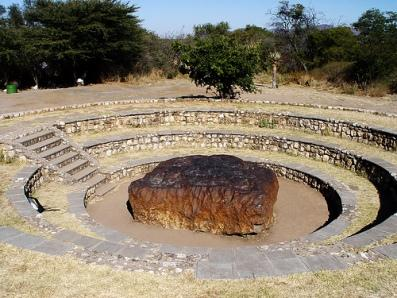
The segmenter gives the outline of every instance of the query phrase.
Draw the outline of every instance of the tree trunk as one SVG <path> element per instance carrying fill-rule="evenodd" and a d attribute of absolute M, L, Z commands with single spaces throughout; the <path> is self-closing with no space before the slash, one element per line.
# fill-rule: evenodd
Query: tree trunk
<path fill-rule="evenodd" d="M 273 89 L 278 88 L 277 79 L 277 64 L 275 63 L 273 63 L 272 68 L 272 87 Z"/>
<path fill-rule="evenodd" d="M 32 73 L 32 77 L 34 81 L 35 85 L 38 89 L 39 82 L 38 73 L 36 70 L 37 69 L 33 69 Z"/>
<path fill-rule="evenodd" d="M 306 74 L 308 74 L 308 69 L 306 65 L 307 64 L 302 61 L 304 60 L 300 60 L 301 63 L 303 67 Z"/>

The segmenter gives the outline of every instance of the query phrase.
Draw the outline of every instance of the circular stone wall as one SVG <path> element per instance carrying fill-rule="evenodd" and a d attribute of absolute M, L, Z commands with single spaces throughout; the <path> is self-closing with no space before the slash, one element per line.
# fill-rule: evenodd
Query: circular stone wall
<path fill-rule="evenodd" d="M 237 246 L 267 244 L 296 239 L 312 232 L 323 225 L 328 219 L 328 209 L 327 204 L 323 196 L 317 191 L 306 185 L 283 178 L 279 178 L 279 191 L 278 198 L 274 207 L 275 221 L 273 225 L 266 234 L 244 237 L 215 235 L 185 230 L 175 230 L 162 228 L 161 226 L 150 225 L 134 222 L 126 208 L 125 203 L 128 197 L 128 187 L 131 179 L 123 179 L 115 189 L 104 196 L 101 201 L 92 202 L 87 206 L 87 210 L 91 217 L 97 222 L 121 232 L 138 240 L 151 242 L 172 244 L 182 246 L 229 247 Z M 141 178 L 138 175 L 135 179 Z"/>

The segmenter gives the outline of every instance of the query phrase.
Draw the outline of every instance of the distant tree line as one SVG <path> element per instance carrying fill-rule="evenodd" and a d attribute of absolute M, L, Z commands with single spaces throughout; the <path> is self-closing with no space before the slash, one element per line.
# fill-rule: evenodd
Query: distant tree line
<path fill-rule="evenodd" d="M 273 15 L 273 23 L 270 29 L 250 25 L 233 31 L 227 23 L 197 25 L 191 35 L 178 37 L 160 37 L 142 27 L 136 14 L 138 7 L 116 0 L 25 0 L 23 7 L 14 4 L 6 8 L 0 5 L 0 85 L 16 79 L 24 87 L 36 85 L 40 87 L 58 87 L 74 85 L 77 78 L 82 78 L 88 83 L 95 83 L 116 77 L 123 81 L 130 74 L 140 75 L 149 73 L 154 69 L 160 69 L 168 79 L 175 77 L 179 71 L 188 75 L 196 84 L 214 88 L 221 97 L 234 97 L 239 89 L 248 92 L 256 91 L 252 76 L 260 72 L 269 72 L 276 62 L 280 73 L 287 74 L 299 72 L 307 74 L 319 74 L 333 84 L 352 83 L 363 89 L 375 83 L 385 84 L 391 92 L 397 92 L 397 12 L 382 12 L 376 9 L 367 10 L 352 26 L 321 26 L 315 12 L 299 4 L 292 4 L 282 0 Z"/>
<path fill-rule="evenodd" d="M 277 11 L 274 15 L 273 29 L 275 41 L 275 48 L 281 52 L 283 61 L 279 62 L 283 72 L 303 71 L 308 72 L 314 69 L 319 69 L 332 81 L 344 81 L 354 83 L 365 90 L 370 84 L 379 82 L 386 83 L 392 92 L 397 92 L 397 12 L 382 12 L 377 9 L 372 9 L 365 12 L 352 26 L 321 26 L 314 12 L 300 4 L 290 5 L 288 1 L 281 1 Z"/>
<path fill-rule="evenodd" d="M 137 7 L 114 0 L 68 0 L 64 1 L 56 0 L 25 0 L 23 8 L 15 4 L 6 8 L 0 5 L 0 84 L 15 80 L 25 87 L 36 85 L 43 87 L 71 86 L 75 84 L 77 78 L 82 78 L 89 83 L 96 83 L 115 76 L 123 78 L 132 72 L 143 73 L 154 67 L 167 69 L 170 58 L 166 56 L 171 48 L 171 41 L 162 40 L 154 34 L 143 29 L 136 15 Z"/>

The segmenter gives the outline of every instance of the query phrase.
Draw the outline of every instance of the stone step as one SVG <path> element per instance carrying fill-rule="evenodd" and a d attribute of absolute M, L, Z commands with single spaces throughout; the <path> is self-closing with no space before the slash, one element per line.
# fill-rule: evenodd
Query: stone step
<path fill-rule="evenodd" d="M 88 180 L 93 176 L 94 176 L 98 169 L 91 166 L 89 166 L 71 176 L 74 181 L 83 182 L 84 182 Z"/>
<path fill-rule="evenodd" d="M 34 144 L 45 140 L 50 138 L 54 136 L 55 133 L 52 131 L 47 130 L 43 130 L 36 133 L 30 134 L 28 135 L 17 139 L 18 142 L 25 146 L 29 146 Z"/>
<path fill-rule="evenodd" d="M 67 165 L 71 163 L 80 157 L 80 156 L 79 152 L 74 151 L 70 151 L 51 160 L 51 163 L 58 165 L 60 167 L 66 166 Z"/>
<path fill-rule="evenodd" d="M 103 196 L 115 188 L 117 185 L 113 183 L 109 183 L 101 186 L 96 189 L 95 192 L 97 196 Z"/>
<path fill-rule="evenodd" d="M 72 147 L 68 144 L 62 144 L 58 146 L 56 146 L 48 150 L 44 151 L 40 153 L 39 154 L 40 157 L 45 159 L 50 160 L 54 159 L 71 151 L 72 149 Z"/>
<path fill-rule="evenodd" d="M 84 182 L 88 185 L 88 189 L 89 188 L 99 185 L 103 183 L 107 180 L 106 176 L 103 175 L 99 173 L 97 173 L 89 179 Z"/>
<path fill-rule="evenodd" d="M 35 151 L 38 153 L 39 153 L 57 146 L 62 143 L 62 139 L 58 137 L 54 137 L 50 138 L 40 142 L 38 142 L 30 146 L 27 146 L 30 150 Z"/>
<path fill-rule="evenodd" d="M 61 171 L 71 174 L 71 175 L 85 168 L 89 165 L 89 161 L 84 159 L 77 159 L 71 163 L 61 168 Z"/>

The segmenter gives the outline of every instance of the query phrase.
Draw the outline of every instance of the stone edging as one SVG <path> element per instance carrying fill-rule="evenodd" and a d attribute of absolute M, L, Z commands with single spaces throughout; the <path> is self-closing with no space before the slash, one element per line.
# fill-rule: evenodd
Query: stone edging
<path fill-rule="evenodd" d="M 169 131 L 167 132 L 140 134 L 133 134 L 104 138 L 98 141 L 86 143 L 85 148 L 89 153 L 98 157 L 122 152 L 146 150 L 158 150 L 164 148 L 176 146 L 181 146 L 205 148 L 220 148 L 224 149 L 243 148 L 253 150 L 272 151 L 276 151 L 318 160 L 343 167 L 356 173 L 367 177 L 379 191 L 381 203 L 381 209 L 375 222 L 376 225 L 397 212 L 397 167 L 381 159 L 365 156 L 359 156 L 354 153 L 347 150 L 340 149 L 338 146 L 318 141 L 306 140 L 299 138 L 281 138 L 276 136 L 241 132 L 235 131 L 212 131 L 200 132 L 178 131 Z"/>
<path fill-rule="evenodd" d="M 212 249 L 201 249 L 202 255 L 197 255 L 198 251 L 193 248 L 177 248 L 167 245 L 163 245 L 153 249 L 169 259 L 161 264 L 172 267 L 172 272 L 182 272 L 180 267 L 190 270 L 194 264 L 196 278 L 219 278 L 223 279 L 238 278 L 254 278 L 260 276 L 275 276 L 310 271 L 343 269 L 366 258 L 345 259 L 343 256 L 323 254 L 300 255 L 295 251 L 289 248 L 285 249 L 272 249 L 256 247 L 244 247 L 226 250 Z M 62 255 L 76 250 L 76 245 L 94 252 L 102 256 L 111 255 L 124 256 L 124 258 L 149 269 L 153 266 L 143 262 L 154 251 L 145 245 L 140 246 L 124 244 L 96 239 L 91 237 L 83 236 L 67 230 L 58 231 L 55 235 L 55 239 L 48 240 L 42 237 L 29 235 L 7 227 L 0 227 L 0 241 L 14 245 L 18 247 L 42 252 L 50 254 Z M 18 175 L 7 196 L 12 201 L 26 199 L 24 189 L 26 184 L 33 188 L 34 181 L 40 182 L 37 167 L 29 167 L 22 170 Z M 371 258 L 393 257 L 395 252 L 394 245 L 379 247 L 371 253 Z M 29 208 L 29 205 L 20 206 L 18 210 L 25 207 Z M 31 177 L 32 183 L 25 184 Z M 35 214 L 29 212 L 28 217 Z M 78 256 L 83 257 L 82 253 Z"/>
<path fill-rule="evenodd" d="M 124 127 L 165 126 L 174 124 L 185 125 L 218 124 L 253 125 L 257 126 L 263 123 L 271 128 L 274 127 L 298 129 L 318 134 L 344 138 L 358 142 L 376 146 L 388 151 L 395 151 L 397 148 L 397 132 L 393 130 L 381 127 L 373 127 L 347 121 L 308 116 L 296 115 L 289 113 L 277 113 L 249 110 L 234 110 L 204 109 L 167 110 L 159 110 L 140 112 L 134 112 L 120 113 L 112 116 L 94 117 L 80 117 L 56 124 L 57 128 L 69 134 L 85 132 L 96 132 L 107 131 L 117 128 Z"/>
<path fill-rule="evenodd" d="M 330 217 L 327 223 L 320 229 L 303 238 L 304 240 L 317 241 L 324 240 L 340 233 L 348 226 L 352 213 L 356 207 L 356 199 L 354 193 L 350 191 L 347 187 L 333 179 L 327 175 L 319 171 L 303 165 L 290 163 L 276 163 L 261 159 L 246 156 L 234 155 L 244 160 L 255 162 L 264 167 L 271 168 L 277 175 L 294 181 L 301 182 L 321 192 L 327 201 L 328 208 L 330 213 Z M 132 177 L 138 174 L 146 173 L 154 168 L 159 162 L 176 157 L 180 157 L 181 155 L 176 156 L 165 156 L 135 160 L 121 166 L 116 166 L 117 170 L 110 172 L 110 181 L 119 180 L 125 177 Z M 90 201 L 92 192 L 86 192 L 85 201 Z"/>
<path fill-rule="evenodd" d="M 242 99 L 232 100 L 204 98 L 206 99 L 194 98 L 151 98 L 143 98 L 139 99 L 131 99 L 112 101 L 112 100 L 100 102 L 89 103 L 81 104 L 67 105 L 50 108 L 46 108 L 9 113 L 0 114 L 0 119 L 9 119 L 49 112 L 78 109 L 98 106 L 121 105 L 125 105 L 137 103 L 182 102 L 188 101 L 189 102 L 193 101 L 210 102 L 226 102 L 260 104 L 266 104 L 286 106 L 291 106 L 313 108 L 332 110 L 349 111 L 354 112 L 365 113 L 389 117 L 397 117 L 397 114 L 381 112 L 372 110 L 339 106 L 330 106 L 315 104 L 300 103 L 259 100 L 253 101 Z"/>
<path fill-rule="evenodd" d="M 280 250 L 264 250 L 257 247 L 247 248 L 238 248 L 226 251 L 212 249 L 200 251 L 206 255 L 200 255 L 194 259 L 196 263 L 195 269 L 197 278 L 247 278 L 261 276 L 285 275 L 286 274 L 324 269 L 338 269 L 345 268 L 351 264 L 336 256 L 319 255 L 299 256 L 292 249 Z M 19 232 L 10 228 L 0 228 L 0 240 L 24 248 L 45 252 L 52 251 L 57 254 L 69 253 L 72 249 L 71 244 L 82 246 L 100 253 L 123 255 L 128 255 L 138 260 L 143 259 L 154 251 L 145 246 L 138 246 L 100 240 L 91 237 L 83 236 L 65 230 L 56 232 L 56 240 L 47 240 L 41 237 L 33 236 Z M 23 208 L 22 213 L 29 217 L 35 214 L 26 202 L 25 194 L 29 194 L 36 183 L 42 183 L 40 169 L 36 167 L 29 167 L 22 170 L 17 176 L 12 188 L 8 191 L 7 196 L 19 212 Z M 156 249 L 167 254 L 174 252 L 181 256 L 185 256 L 186 248 L 177 248 L 170 246 L 164 245 Z M 384 255 L 394 253 L 394 249 L 387 246 L 378 252 Z M 193 248 L 186 252 L 197 253 Z M 86 196 L 83 191 L 76 198 L 82 195 Z M 80 201 L 80 209 L 84 207 Z M 247 261 L 253 262 L 247 266 Z M 246 255 L 250 256 L 248 261 Z M 178 265 L 183 265 L 181 261 Z"/>
<path fill-rule="evenodd" d="M 321 192 L 327 200 L 330 213 L 330 220 L 331 224 L 327 224 L 324 228 L 318 230 L 308 237 L 304 237 L 305 240 L 317 241 L 325 239 L 340 233 L 343 229 L 347 227 L 350 214 L 355 208 L 356 199 L 354 194 L 342 184 L 334 180 L 321 172 L 302 165 L 294 164 L 269 163 L 262 160 L 250 157 L 242 157 L 243 159 L 258 163 L 262 166 L 271 168 L 280 176 L 307 184 Z M 40 167 L 29 167 L 22 170 L 18 175 L 22 175 L 23 191 L 23 195 L 15 184 L 7 194 L 11 202 L 19 213 L 25 217 L 30 218 L 36 214 L 29 204 L 26 198 L 31 196 L 35 189 L 39 187 L 44 180 L 44 175 L 45 171 Z M 69 211 L 83 222 L 89 221 L 90 224 L 89 228 L 100 235 L 111 241 L 123 242 L 127 240 L 127 237 L 118 232 L 96 224 L 89 220 L 89 216 L 85 209 L 86 201 L 90 199 L 91 190 L 82 188 L 68 195 L 69 205 Z M 125 175 L 149 170 L 161 161 L 172 157 L 157 158 L 138 160 L 121 170 Z"/>

